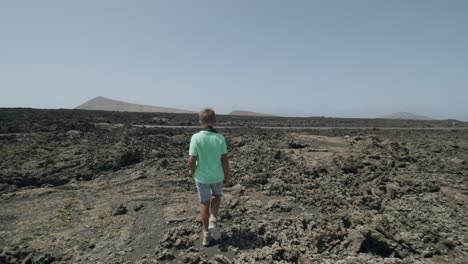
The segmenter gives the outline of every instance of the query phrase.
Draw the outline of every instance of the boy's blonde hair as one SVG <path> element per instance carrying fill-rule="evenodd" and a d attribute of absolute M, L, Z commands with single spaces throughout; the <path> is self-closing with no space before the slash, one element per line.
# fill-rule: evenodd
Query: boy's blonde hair
<path fill-rule="evenodd" d="M 215 111 L 211 108 L 204 108 L 206 109 L 202 109 L 199 113 L 199 119 L 200 125 L 204 126 L 208 126 L 213 125 L 216 121 Z"/>

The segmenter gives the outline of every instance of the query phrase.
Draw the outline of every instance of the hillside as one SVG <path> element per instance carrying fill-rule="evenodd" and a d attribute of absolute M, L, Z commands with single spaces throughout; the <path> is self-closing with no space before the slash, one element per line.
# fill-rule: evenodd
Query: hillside
<path fill-rule="evenodd" d="M 425 116 L 413 114 L 414 113 L 404 112 L 399 112 L 392 114 L 383 116 L 384 119 L 394 119 L 411 120 L 434 120 L 433 118 Z"/>
<path fill-rule="evenodd" d="M 238 110 L 236 110 L 231 112 L 227 115 L 244 116 L 268 116 L 272 117 L 276 115 L 273 115 L 267 114 L 254 112 L 250 111 Z"/>
<path fill-rule="evenodd" d="M 136 104 L 111 99 L 100 96 L 92 99 L 76 107 L 76 109 L 89 110 L 119 111 L 120 112 L 152 112 L 175 113 L 195 113 L 194 111 L 182 109 L 155 106 Z"/>

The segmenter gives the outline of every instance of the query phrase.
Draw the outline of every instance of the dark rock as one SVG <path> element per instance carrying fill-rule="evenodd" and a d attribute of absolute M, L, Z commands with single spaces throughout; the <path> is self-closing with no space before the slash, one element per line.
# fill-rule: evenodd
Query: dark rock
<path fill-rule="evenodd" d="M 166 159 L 162 159 L 159 163 L 160 167 L 165 168 L 167 168 L 169 164 L 169 161 Z"/>
<path fill-rule="evenodd" d="M 361 247 L 358 252 L 361 253 L 370 253 L 383 257 L 388 257 L 395 253 L 395 251 L 393 247 L 387 242 L 387 238 L 386 240 L 383 235 L 377 232 L 370 232 L 365 235 L 365 237 L 364 241 L 362 241 Z"/>
<path fill-rule="evenodd" d="M 299 149 L 307 147 L 307 145 L 305 144 L 303 144 L 291 142 L 289 143 L 288 144 L 288 148 L 293 149 Z"/>
<path fill-rule="evenodd" d="M 117 165 L 120 167 L 126 167 L 140 162 L 143 160 L 142 155 L 142 153 L 138 150 L 127 150 L 121 155 L 117 162 Z"/>
<path fill-rule="evenodd" d="M 67 135 L 72 136 L 79 136 L 83 133 L 81 131 L 77 130 L 70 130 L 66 132 Z"/>
<path fill-rule="evenodd" d="M 229 264 L 233 263 L 232 261 L 225 256 L 218 254 L 219 255 L 215 255 L 210 261 L 210 263 L 215 264 Z"/>
<path fill-rule="evenodd" d="M 157 251 L 156 254 L 156 258 L 159 260 L 163 260 L 170 261 L 175 259 L 175 257 L 173 253 L 166 249 L 165 249 L 161 252 Z"/>
<path fill-rule="evenodd" d="M 273 156 L 274 159 L 278 160 L 282 157 L 281 150 L 280 152 L 279 150 L 275 152 Z"/>
<path fill-rule="evenodd" d="M 133 207 L 134 211 L 139 211 L 145 207 L 146 206 L 142 203 L 139 203 L 137 204 Z"/>
<path fill-rule="evenodd" d="M 349 229 L 351 230 L 348 230 L 347 238 L 344 243 L 345 243 L 347 251 L 353 253 L 358 253 L 360 249 L 361 250 L 363 243 L 366 239 L 358 230 Z"/>
<path fill-rule="evenodd" d="M 133 173 L 132 174 L 130 177 L 131 180 L 136 180 L 145 179 L 148 177 L 141 172 L 142 171 L 138 171 Z"/>
<path fill-rule="evenodd" d="M 183 253 L 178 256 L 178 260 L 182 263 L 186 263 L 195 264 L 201 263 L 205 259 L 200 256 L 199 253 L 194 253 L 190 252 L 188 253 Z"/>
<path fill-rule="evenodd" d="M 126 214 L 128 210 L 127 209 L 125 205 L 121 204 L 119 204 L 119 206 L 114 209 L 112 213 L 113 216 L 121 215 Z"/>
<path fill-rule="evenodd" d="M 284 201 L 280 200 L 272 200 L 274 201 L 269 201 L 266 207 L 266 209 L 271 210 L 278 212 L 289 212 L 292 210 L 292 206 L 288 203 Z"/>

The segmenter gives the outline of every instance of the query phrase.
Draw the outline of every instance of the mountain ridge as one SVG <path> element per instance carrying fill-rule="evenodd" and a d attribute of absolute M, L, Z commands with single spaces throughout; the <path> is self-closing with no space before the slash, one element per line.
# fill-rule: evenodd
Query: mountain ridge
<path fill-rule="evenodd" d="M 413 113 L 407 112 L 398 112 L 396 113 L 395 113 L 383 116 L 382 118 L 387 119 L 392 119 L 411 120 L 436 120 L 432 118 L 427 116 L 419 115 Z"/>
<path fill-rule="evenodd" d="M 275 117 L 276 115 L 267 114 L 263 113 L 253 112 L 254 111 L 239 110 L 235 110 L 231 112 L 227 115 L 242 116 L 258 116 L 271 117 Z"/>
<path fill-rule="evenodd" d="M 122 101 L 112 99 L 101 96 L 98 96 L 76 107 L 75 109 L 88 110 L 118 111 L 119 112 L 151 112 L 174 113 L 196 113 L 195 111 L 175 108 L 156 106 L 130 103 Z"/>

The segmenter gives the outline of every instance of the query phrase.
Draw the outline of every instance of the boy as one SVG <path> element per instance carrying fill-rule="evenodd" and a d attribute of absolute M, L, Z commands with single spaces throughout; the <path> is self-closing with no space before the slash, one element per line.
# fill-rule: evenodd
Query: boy
<path fill-rule="evenodd" d="M 227 184 L 230 178 L 229 169 L 229 163 L 227 155 L 227 147 L 224 137 L 216 131 L 213 127 L 216 123 L 215 114 L 214 110 L 210 108 L 206 108 L 199 112 L 199 119 L 202 130 L 191 137 L 189 152 L 189 176 L 195 178 L 200 204 L 200 214 L 203 226 L 203 246 L 208 246 L 212 237 L 216 240 L 220 239 L 221 235 L 217 227 L 217 219 L 221 198 L 223 183 Z"/>

